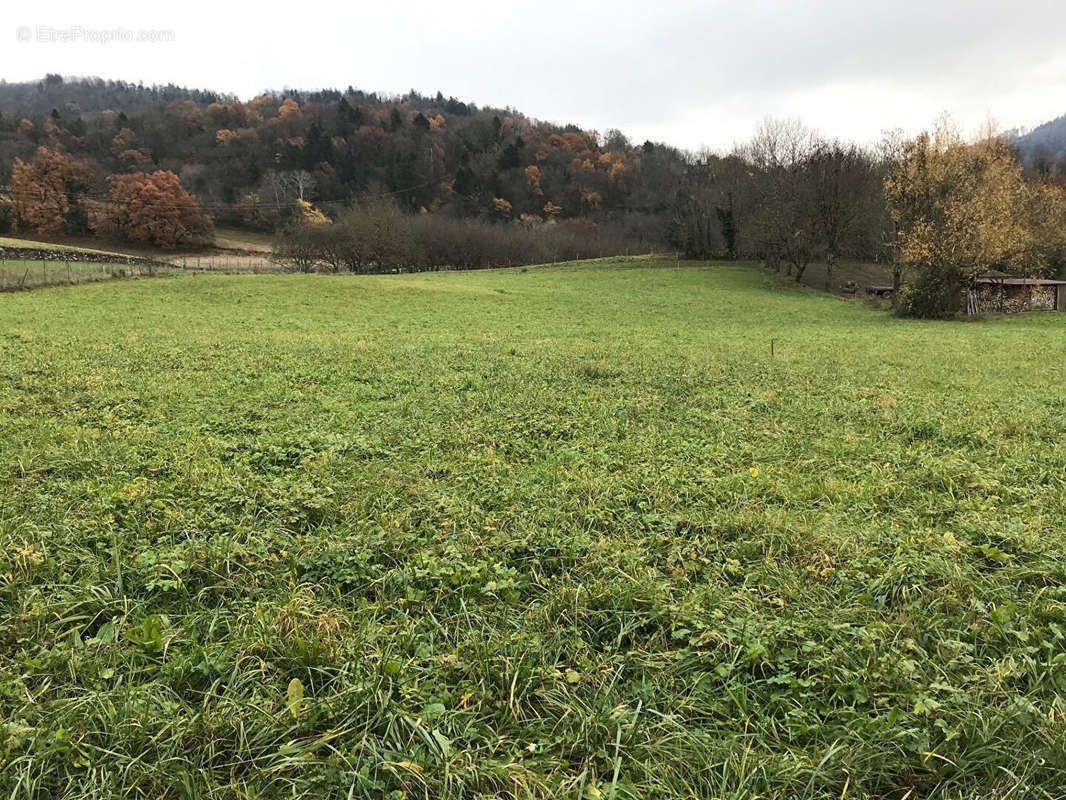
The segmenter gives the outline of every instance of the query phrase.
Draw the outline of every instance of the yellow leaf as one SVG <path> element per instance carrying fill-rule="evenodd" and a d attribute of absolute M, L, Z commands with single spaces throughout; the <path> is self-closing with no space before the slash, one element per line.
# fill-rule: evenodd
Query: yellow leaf
<path fill-rule="evenodd" d="M 304 688 L 302 683 L 298 678 L 294 678 L 288 683 L 287 694 L 287 706 L 289 711 L 295 719 L 299 719 L 302 712 L 301 705 L 304 695 Z"/>

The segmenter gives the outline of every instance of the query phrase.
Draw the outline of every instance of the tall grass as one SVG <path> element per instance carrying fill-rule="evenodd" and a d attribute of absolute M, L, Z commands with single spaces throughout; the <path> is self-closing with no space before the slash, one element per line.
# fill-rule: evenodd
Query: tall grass
<path fill-rule="evenodd" d="M 756 268 L 618 260 L 659 269 L 513 270 L 372 277 L 206 276 L 73 287 L 0 296 L 0 791 L 11 798 L 673 798 L 1059 798 L 1066 783 L 1066 452 L 1060 363 L 1050 355 L 1066 343 L 1061 317 L 1048 313 L 962 325 L 913 322 L 807 291 L 773 292 Z"/>

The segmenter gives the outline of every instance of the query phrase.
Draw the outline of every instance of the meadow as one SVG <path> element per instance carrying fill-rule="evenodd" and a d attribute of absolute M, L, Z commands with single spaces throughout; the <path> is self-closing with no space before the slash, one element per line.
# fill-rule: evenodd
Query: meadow
<path fill-rule="evenodd" d="M 22 291 L 50 286 L 65 285 L 132 277 L 154 277 L 170 269 L 140 264 L 82 261 L 78 260 L 64 261 L 13 259 L 0 259 L 0 292 Z"/>
<path fill-rule="evenodd" d="M 1066 798 L 1066 396 L 1063 392 L 1066 317 L 1043 313 L 962 323 L 902 321 L 874 308 L 774 282 L 755 267 L 637 258 L 555 267 L 368 277 L 309 275 L 192 275 L 0 294 L 0 793 L 7 798 L 895 798 Z"/>

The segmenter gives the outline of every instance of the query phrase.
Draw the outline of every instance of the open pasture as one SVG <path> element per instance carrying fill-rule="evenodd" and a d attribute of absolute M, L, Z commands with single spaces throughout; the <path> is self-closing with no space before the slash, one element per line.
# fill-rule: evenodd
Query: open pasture
<path fill-rule="evenodd" d="M 551 268 L 390 276 L 186 275 L 158 281 L 113 282 L 0 295 L 0 786 L 5 797 L 250 798 L 1061 798 L 1066 780 L 1066 420 L 1063 316 L 1034 314 L 969 323 L 919 323 L 806 290 L 773 288 L 757 268 L 644 259 Z"/>

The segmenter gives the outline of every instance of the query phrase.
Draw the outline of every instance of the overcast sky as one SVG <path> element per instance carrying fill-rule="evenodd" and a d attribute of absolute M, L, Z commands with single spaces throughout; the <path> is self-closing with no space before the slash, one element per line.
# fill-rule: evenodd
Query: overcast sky
<path fill-rule="evenodd" d="M 609 3 L 544 0 L 534 3 L 508 3 L 503 0 L 389 0 L 245 5 L 197 0 L 170 3 L 112 2 L 105 9 L 82 2 L 16 3 L 7 0 L 0 15 L 9 30 L 0 30 L 0 77 L 10 81 L 36 79 L 49 72 L 208 88 L 250 97 L 264 89 L 346 87 L 390 93 L 438 91 L 484 105 L 511 106 L 533 117 L 599 129 L 619 128 L 638 142 L 650 138 L 689 148 L 726 149 L 746 136 L 766 116 L 798 116 L 824 134 L 873 141 L 887 128 L 922 129 L 945 110 L 970 131 L 992 116 L 1003 128 L 1032 125 L 1066 113 L 1066 17 L 1062 0 L 733 0 L 615 0 Z M 135 37 L 142 31 L 162 31 L 174 41 L 151 43 L 89 41 L 116 27 Z M 39 41 L 68 34 L 81 41 Z"/>

